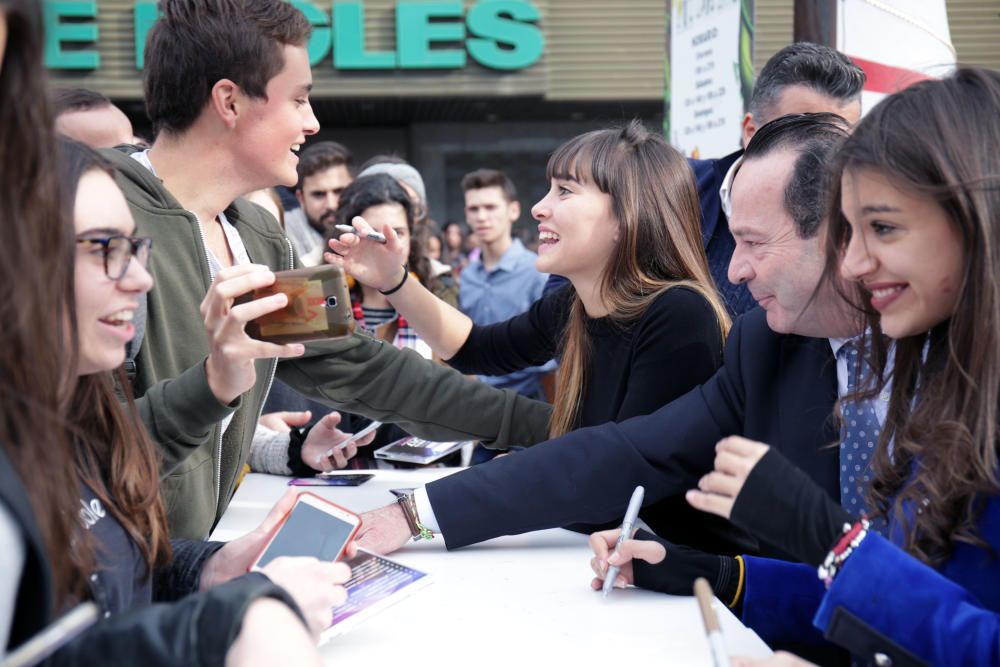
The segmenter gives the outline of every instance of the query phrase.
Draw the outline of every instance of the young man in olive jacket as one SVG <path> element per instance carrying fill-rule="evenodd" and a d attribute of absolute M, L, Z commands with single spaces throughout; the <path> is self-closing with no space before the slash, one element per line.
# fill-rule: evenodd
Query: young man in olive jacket
<path fill-rule="evenodd" d="M 308 101 L 311 77 L 306 45 L 311 27 L 299 10 L 281 0 L 249 0 L 238 5 L 222 0 L 163 0 L 162 15 L 148 35 L 144 84 L 147 109 L 158 137 L 149 151 L 123 147 L 107 153 L 135 218 L 139 235 L 154 238 L 150 269 L 157 286 L 148 296 L 145 334 L 135 360 L 134 388 L 143 418 L 164 454 L 165 494 L 173 537 L 204 538 L 225 511 L 247 458 L 257 419 L 275 374 L 308 397 L 380 420 L 400 423 L 408 432 L 435 439 L 478 439 L 500 446 L 532 443 L 545 436 L 549 407 L 508 392 L 499 392 L 442 367 L 358 333 L 344 340 L 281 346 L 250 339 L 243 328 L 250 319 L 285 306 L 281 295 L 236 306 L 235 297 L 273 282 L 273 272 L 300 266 L 291 246 L 272 217 L 239 196 L 264 186 L 296 183 L 297 150 L 319 127 Z"/>

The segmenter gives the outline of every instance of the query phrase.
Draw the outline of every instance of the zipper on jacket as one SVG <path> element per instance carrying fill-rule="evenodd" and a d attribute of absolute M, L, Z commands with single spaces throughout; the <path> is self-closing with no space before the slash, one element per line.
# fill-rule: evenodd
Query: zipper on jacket
<path fill-rule="evenodd" d="M 265 391 L 263 395 L 263 399 L 260 404 L 254 424 L 254 429 L 259 421 L 276 374 L 276 369 L 278 362 L 278 358 L 273 358 L 271 364 Z M 288 258 L 287 267 L 290 269 L 293 265 L 293 254 L 291 244 L 287 237 L 284 237 L 284 241 L 288 249 Z"/>
<path fill-rule="evenodd" d="M 254 423 L 254 429 L 259 421 L 276 374 L 276 369 L 278 362 L 278 358 L 273 358 L 271 364 L 265 391 Z M 287 267 L 290 269 L 293 265 L 293 254 L 290 241 L 285 236 L 284 241 L 288 249 L 288 258 Z"/>
<path fill-rule="evenodd" d="M 215 513 L 218 513 L 219 502 L 221 497 L 221 463 L 223 439 L 223 430 L 220 423 L 217 424 L 218 436 L 216 440 L 215 456 L 213 461 L 214 465 L 215 481 L 214 485 L 216 506 Z M 207 246 L 207 241 L 201 221 L 194 213 L 191 213 L 196 222 L 203 247 L 204 255 L 210 278 L 211 278 L 211 263 Z M 208 287 L 211 288 L 211 280 Z"/>

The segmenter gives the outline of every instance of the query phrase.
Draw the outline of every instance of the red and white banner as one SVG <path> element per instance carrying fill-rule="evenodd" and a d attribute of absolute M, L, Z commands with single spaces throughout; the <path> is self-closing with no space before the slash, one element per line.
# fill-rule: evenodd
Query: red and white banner
<path fill-rule="evenodd" d="M 865 70 L 867 79 L 862 99 L 863 112 L 867 112 L 884 97 L 922 79 L 939 77 L 953 70 L 956 62 L 956 55 L 950 36 L 945 0 L 841 0 L 838 9 L 838 49 L 849 56 Z"/>

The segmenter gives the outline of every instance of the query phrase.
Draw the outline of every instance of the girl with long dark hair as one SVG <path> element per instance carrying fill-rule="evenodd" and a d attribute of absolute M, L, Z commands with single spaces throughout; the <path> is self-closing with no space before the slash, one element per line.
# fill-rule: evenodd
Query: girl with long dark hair
<path fill-rule="evenodd" d="M 561 367 L 550 432 L 553 438 L 577 427 L 616 421 L 654 410 L 709 377 L 720 361 L 723 341 L 730 322 L 710 280 L 700 238 L 698 200 L 692 175 L 684 159 L 661 138 L 635 122 L 623 128 L 590 132 L 568 141 L 551 156 L 548 166 L 549 193 L 531 209 L 540 227 L 538 270 L 563 275 L 572 283 L 535 303 L 527 313 L 498 324 L 480 327 L 454 308 L 446 306 L 413 281 L 409 281 L 393 253 L 399 244 L 390 228 L 384 230 L 390 242 L 384 247 L 349 234 L 330 244 L 353 275 L 382 292 L 437 354 L 464 373 L 503 374 L 561 357 Z M 355 217 L 354 225 L 363 234 L 371 227 Z"/>
<path fill-rule="evenodd" d="M 0 624 L 9 634 L 4 647 L 14 649 L 46 623 L 78 602 L 91 599 L 103 614 L 99 622 L 54 654 L 53 665 L 97 660 L 154 664 L 214 664 L 229 660 L 241 664 L 265 664 L 276 657 L 269 634 L 280 633 L 282 659 L 288 650 L 309 663 L 319 664 L 312 639 L 330 622 L 329 609 L 347 598 L 341 584 L 350 573 L 344 565 L 292 558 L 258 573 L 245 574 L 273 528 L 295 500 L 291 494 L 281 500 L 258 530 L 228 544 L 189 540 L 170 540 L 159 485 L 159 461 L 126 388 L 124 403 L 118 398 L 110 371 L 118 369 L 119 387 L 128 387 L 121 370 L 138 297 L 153 286 L 145 267 L 151 240 L 134 236 L 135 224 L 108 165 L 92 149 L 64 140 L 57 149 L 59 184 L 56 200 L 64 203 L 46 240 L 58 252 L 43 267 L 65 267 L 68 275 L 45 305 L 49 317 L 30 333 L 16 318 L 4 333 L 5 344 L 56 331 L 55 348 L 5 360 L 7 388 L 50 355 L 63 361 L 55 387 L 59 396 L 45 417 L 54 425 L 52 442 L 38 441 L 38 433 L 5 433 L 0 460 L 4 546 L 22 554 L 15 566 L 2 569 L 0 590 L 18 592 L 1 606 L 14 612 Z M 46 396 L 38 374 L 2 407 L 5 423 L 17 422 L 18 402 L 31 407 Z M 17 275 L 9 287 L 31 302 L 36 287 Z M 24 229 L 24 237 L 43 234 L 38 230 Z M 3 262 L 16 251 L 5 245 Z M 63 545 L 57 554 L 50 545 Z"/>
<path fill-rule="evenodd" d="M 845 397 L 839 410 L 845 420 L 854 418 L 850 404 L 889 392 L 888 410 L 872 458 L 866 517 L 852 517 L 767 445 L 730 437 L 719 444 L 715 470 L 688 497 L 694 507 L 724 516 L 771 543 L 782 546 L 811 566 L 774 564 L 773 598 L 788 604 L 756 603 L 771 625 L 792 636 L 808 637 L 810 623 L 858 655 L 875 647 L 900 664 L 996 664 L 1000 658 L 1000 489 L 997 436 L 1000 411 L 1000 149 L 1000 73 L 966 67 L 939 81 L 924 81 L 887 98 L 869 113 L 846 141 L 837 158 L 828 238 L 827 279 L 846 283 L 843 293 L 865 319 L 871 335 L 862 338 L 869 380 L 855 395 Z"/>
<path fill-rule="evenodd" d="M 712 282 L 701 242 L 698 198 L 692 173 L 685 159 L 660 136 L 636 121 L 624 127 L 590 132 L 569 140 L 553 153 L 546 168 L 550 191 L 532 209 L 541 236 L 536 269 L 566 277 L 570 282 L 534 303 L 526 313 L 490 326 L 475 326 L 469 317 L 441 302 L 406 275 L 397 258 L 399 243 L 390 227 L 381 228 L 389 242 L 384 246 L 349 234 L 329 244 L 353 276 L 380 290 L 438 355 L 463 373 L 501 375 L 561 358 L 549 433 L 554 438 L 577 428 L 618 421 L 650 413 L 707 380 L 719 366 L 730 321 Z M 670 499 L 642 511 L 647 524 L 678 524 L 687 506 Z M 363 218 L 354 218 L 353 224 L 362 236 L 372 228 Z M 705 524 L 698 518 L 694 531 Z"/>

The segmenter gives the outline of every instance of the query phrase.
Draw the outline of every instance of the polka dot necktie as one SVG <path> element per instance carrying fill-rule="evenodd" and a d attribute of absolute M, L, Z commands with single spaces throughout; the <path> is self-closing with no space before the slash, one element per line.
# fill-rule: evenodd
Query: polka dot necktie
<path fill-rule="evenodd" d="M 840 456 L 841 506 L 854 516 L 866 511 L 865 492 L 871 480 L 871 463 L 882 426 L 875 411 L 875 400 L 846 401 L 842 402 L 842 418 Z M 869 364 L 863 363 L 857 348 L 860 339 L 851 339 L 840 348 L 837 356 L 846 359 L 848 395 L 853 394 L 868 379 L 870 372 Z"/>

